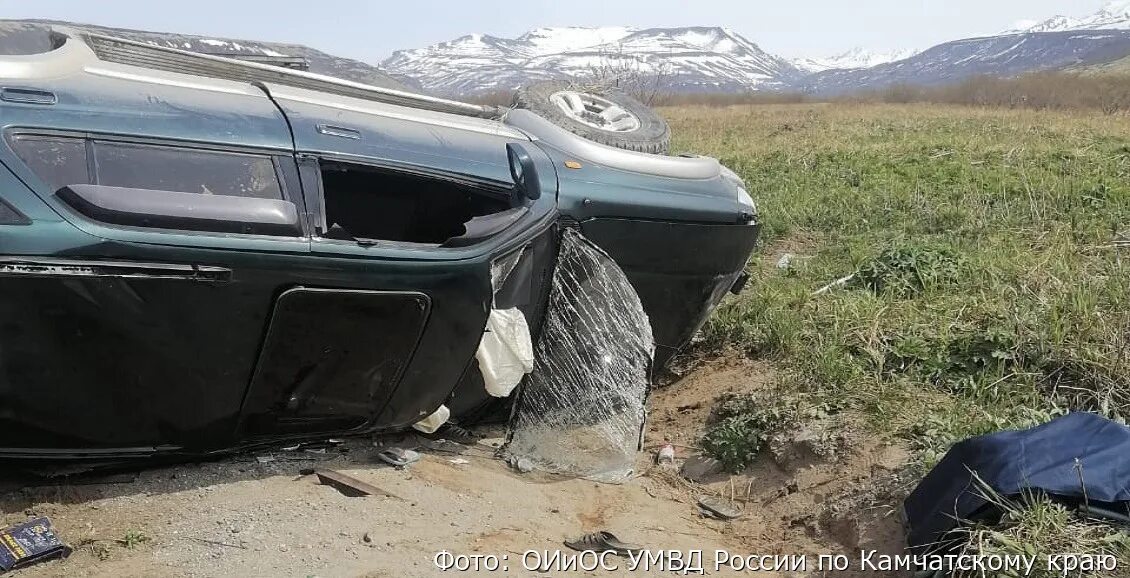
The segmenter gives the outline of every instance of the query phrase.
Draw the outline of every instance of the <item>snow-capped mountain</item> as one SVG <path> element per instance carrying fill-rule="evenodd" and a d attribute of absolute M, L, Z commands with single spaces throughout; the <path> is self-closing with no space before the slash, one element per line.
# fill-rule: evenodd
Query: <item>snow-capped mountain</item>
<path fill-rule="evenodd" d="M 843 53 L 834 56 L 823 58 L 803 58 L 791 60 L 792 64 L 800 70 L 808 72 L 819 72 L 827 70 L 846 70 L 866 68 L 911 57 L 919 52 L 911 49 L 886 52 L 874 52 L 862 47 L 856 47 Z"/>
<path fill-rule="evenodd" d="M 937 45 L 909 58 L 864 69 L 852 70 L 830 70 L 809 75 L 793 87 L 810 94 L 831 95 L 903 85 L 931 86 L 953 83 L 977 76 L 1009 77 L 1039 71 L 1055 70 L 1115 60 L 1130 54 L 1130 30 L 1085 30 L 1077 31 L 1022 33 L 967 39 Z"/>
<path fill-rule="evenodd" d="M 637 29 L 628 27 L 576 28 L 538 28 L 513 39 L 475 34 L 420 49 L 398 51 L 380 64 L 382 69 L 399 78 L 410 78 L 432 93 L 457 96 L 467 96 L 511 89 L 533 81 L 562 78 L 577 78 L 623 74 L 659 75 L 665 89 L 674 92 L 727 92 L 783 88 L 803 73 L 786 60 L 766 52 L 734 31 L 719 27 L 694 27 Z"/>
<path fill-rule="evenodd" d="M 1058 16 L 1042 21 L 1021 22 L 1015 29 L 996 35 L 959 40 L 938 45 L 905 59 L 854 70 L 828 70 L 809 75 L 793 87 L 808 93 L 826 95 L 878 89 L 896 85 L 938 85 L 957 82 L 979 75 L 1006 77 L 1041 71 L 1069 69 L 1113 61 L 1130 55 L 1130 0 L 1120 0 L 1108 3 L 1098 12 L 1081 18 Z"/>
<path fill-rule="evenodd" d="M 1014 29 L 1007 31 L 1003 34 L 1091 30 L 1109 30 L 1113 29 L 1130 30 L 1130 0 L 1117 0 L 1108 3 L 1099 11 L 1086 17 L 1076 18 L 1065 16 L 1057 16 L 1041 21 L 1027 21 L 1019 23 Z"/>

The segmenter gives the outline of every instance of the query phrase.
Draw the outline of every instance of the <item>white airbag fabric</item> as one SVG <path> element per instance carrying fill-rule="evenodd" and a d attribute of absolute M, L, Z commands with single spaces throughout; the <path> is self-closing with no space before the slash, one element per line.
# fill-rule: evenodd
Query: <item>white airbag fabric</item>
<path fill-rule="evenodd" d="M 516 308 L 508 309 L 492 309 L 481 342 L 475 355 L 488 393 L 492 396 L 501 398 L 509 396 L 525 375 L 533 370 L 534 364 L 533 346 L 527 322 L 521 311 Z"/>

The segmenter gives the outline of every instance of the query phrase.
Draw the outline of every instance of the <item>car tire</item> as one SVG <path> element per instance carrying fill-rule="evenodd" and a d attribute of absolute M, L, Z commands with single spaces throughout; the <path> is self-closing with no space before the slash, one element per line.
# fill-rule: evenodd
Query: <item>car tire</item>
<path fill-rule="evenodd" d="M 517 108 L 527 109 L 563 128 L 595 142 L 623 149 L 654 154 L 667 154 L 669 149 L 670 131 L 668 124 L 653 110 L 638 100 L 616 89 L 595 89 L 590 87 L 580 88 L 565 82 L 552 81 L 539 83 L 524 87 L 518 91 L 515 104 Z M 604 117 L 593 111 L 606 111 Z M 609 116 L 615 117 L 613 121 L 607 120 Z"/>

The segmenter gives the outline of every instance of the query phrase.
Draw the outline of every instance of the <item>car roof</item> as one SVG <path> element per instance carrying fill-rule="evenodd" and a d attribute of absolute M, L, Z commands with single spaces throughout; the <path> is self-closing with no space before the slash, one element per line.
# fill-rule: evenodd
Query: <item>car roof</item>
<path fill-rule="evenodd" d="M 45 104 L 53 106 L 4 106 L 3 125 L 141 136 L 232 145 L 290 149 L 294 145 L 285 119 L 267 91 L 317 95 L 317 101 L 328 109 L 337 107 L 439 126 L 445 131 L 481 133 L 527 141 L 526 134 L 493 118 L 494 109 L 368 85 L 269 65 L 155 46 L 124 39 L 79 32 L 59 27 L 52 33 L 53 50 L 37 54 L 0 56 L 0 104 Z"/>

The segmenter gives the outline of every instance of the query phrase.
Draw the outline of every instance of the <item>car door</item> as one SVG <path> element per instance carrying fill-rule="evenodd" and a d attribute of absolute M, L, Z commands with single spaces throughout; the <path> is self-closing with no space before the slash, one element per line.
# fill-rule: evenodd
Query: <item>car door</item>
<path fill-rule="evenodd" d="M 274 300 L 283 290 L 298 284 L 304 264 L 309 262 L 309 241 L 290 135 L 284 118 L 260 90 L 245 84 L 197 79 L 194 83 L 151 83 L 74 76 L 36 82 L 37 99 L 1 100 L 0 199 L 13 213 L 0 226 L 0 450 L 3 455 L 44 456 L 149 454 L 155 451 L 202 451 L 230 445 Z M 213 213 L 200 219 L 195 210 Z"/>
<path fill-rule="evenodd" d="M 68 134 L 19 131 L 8 135 L 13 152 L 37 177 L 28 181 L 48 192 L 65 217 L 61 219 L 41 210 L 25 225 L 0 231 L 0 299 L 7 332 L 0 350 L 7 421 L 32 426 L 4 428 L 8 447 L 203 448 L 229 444 L 273 298 L 283 289 L 298 283 L 301 264 L 309 252 L 309 242 L 300 219 L 302 202 L 293 157 L 265 152 L 220 150 Z M 87 151 L 92 155 L 90 179 L 80 168 L 48 185 L 45 158 L 88 166 Z M 246 207 L 277 211 L 278 222 L 255 222 L 256 216 L 236 217 Z M 20 192 L 23 183 L 9 177 L 4 193 Z M 161 203 L 188 209 L 180 214 L 165 212 Z M 218 213 L 204 220 L 196 217 L 209 209 Z"/>
<path fill-rule="evenodd" d="M 544 152 L 529 158 L 540 195 L 535 198 L 516 198 L 507 147 L 528 140 L 521 133 L 489 121 L 321 94 L 296 88 L 267 85 L 268 92 L 287 116 L 293 131 L 311 234 L 311 254 L 317 264 L 299 290 L 280 299 L 263 350 L 263 360 L 278 359 L 281 363 L 261 363 L 244 408 L 243 432 L 247 437 L 282 435 L 319 426 L 329 431 L 393 428 L 410 425 L 436 410 L 447 399 L 473 359 L 493 302 L 492 265 L 549 232 L 555 218 L 556 175 Z M 312 334 L 323 347 L 297 346 Z M 334 311 L 321 319 L 317 321 L 317 311 Z"/>

